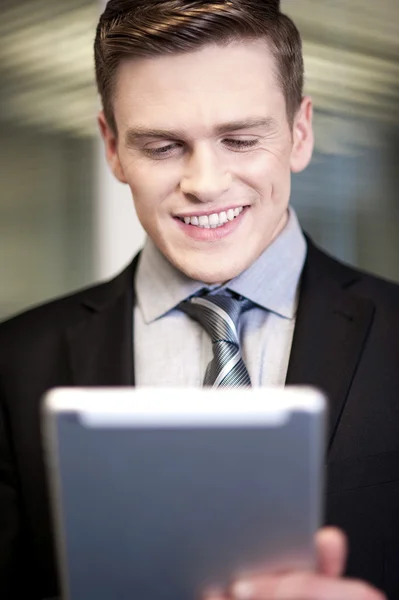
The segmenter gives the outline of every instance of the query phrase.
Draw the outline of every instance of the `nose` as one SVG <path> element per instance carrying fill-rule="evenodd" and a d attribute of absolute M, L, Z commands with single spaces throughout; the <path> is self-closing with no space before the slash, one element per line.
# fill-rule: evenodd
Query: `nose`
<path fill-rule="evenodd" d="M 211 202 L 220 198 L 223 194 L 229 190 L 231 183 L 231 175 L 223 166 L 220 161 L 215 152 L 208 148 L 202 147 L 192 152 L 186 163 L 183 175 L 180 184 L 180 190 L 186 195 L 192 196 L 203 203 Z"/>

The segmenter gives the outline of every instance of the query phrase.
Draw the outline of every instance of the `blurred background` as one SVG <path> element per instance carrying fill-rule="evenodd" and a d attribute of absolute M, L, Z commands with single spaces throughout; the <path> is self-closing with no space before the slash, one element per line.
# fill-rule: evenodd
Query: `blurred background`
<path fill-rule="evenodd" d="M 1 0 L 0 45 L 0 320 L 29 306 L 112 275 L 125 265 L 143 242 L 143 233 L 137 222 L 128 191 L 113 180 L 106 167 L 97 133 L 95 118 L 98 106 L 94 82 L 92 47 L 101 2 L 96 0 Z M 303 226 L 321 247 L 348 262 L 399 283 L 399 1 L 393 0 L 282 0 L 283 10 L 294 18 L 303 36 L 307 77 L 305 90 L 313 96 L 316 107 L 316 152 L 310 169 L 294 178 L 292 199 Z"/>

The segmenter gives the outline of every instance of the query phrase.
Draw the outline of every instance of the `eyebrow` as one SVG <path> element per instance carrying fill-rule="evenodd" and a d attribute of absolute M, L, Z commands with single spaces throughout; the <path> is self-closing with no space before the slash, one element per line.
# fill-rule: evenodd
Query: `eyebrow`
<path fill-rule="evenodd" d="M 157 129 L 140 127 L 129 128 L 125 136 L 125 142 L 128 147 L 134 146 L 141 140 L 150 138 L 163 139 L 185 139 L 186 133 L 182 130 Z M 221 135 L 237 131 L 249 129 L 260 128 L 264 129 L 269 132 L 275 130 L 278 125 L 276 120 L 271 116 L 266 118 L 256 118 L 227 122 L 216 126 L 214 129 L 214 135 Z"/>

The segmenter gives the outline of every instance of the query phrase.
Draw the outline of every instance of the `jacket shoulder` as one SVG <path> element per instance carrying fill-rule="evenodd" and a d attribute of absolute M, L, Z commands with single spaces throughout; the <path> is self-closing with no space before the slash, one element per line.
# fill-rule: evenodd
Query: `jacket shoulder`
<path fill-rule="evenodd" d="M 371 300 L 378 304 L 382 303 L 399 309 L 399 284 L 361 269 L 352 266 L 332 256 L 325 251 L 316 246 L 312 241 L 308 240 L 308 259 L 312 266 L 324 274 L 334 278 L 343 288 L 348 290 L 357 295 Z"/>
<path fill-rule="evenodd" d="M 133 278 L 137 260 L 137 256 L 130 265 L 112 279 L 92 285 L 66 295 L 38 305 L 12 317 L 0 324 L 0 343 L 3 344 L 9 337 L 15 340 L 15 336 L 38 332 L 44 333 L 57 330 L 78 321 L 87 314 L 88 310 L 98 310 L 115 300 L 122 294 L 133 287 Z"/>

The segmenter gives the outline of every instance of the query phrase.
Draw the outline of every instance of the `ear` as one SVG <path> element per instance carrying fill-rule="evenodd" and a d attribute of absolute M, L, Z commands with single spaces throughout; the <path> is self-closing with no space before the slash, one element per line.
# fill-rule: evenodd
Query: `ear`
<path fill-rule="evenodd" d="M 118 142 L 117 135 L 109 125 L 106 119 L 103 111 L 101 111 L 98 116 L 98 123 L 101 135 L 103 139 L 105 147 L 107 161 L 115 177 L 122 183 L 127 183 L 119 157 L 118 150 Z"/>
<path fill-rule="evenodd" d="M 310 162 L 312 156 L 314 144 L 313 123 L 313 107 L 311 98 L 307 96 L 303 98 L 300 108 L 297 113 L 294 119 L 292 137 L 293 135 L 293 145 L 291 153 L 291 159 L 290 164 L 292 172 L 296 173 L 300 172 L 306 168 Z"/>

